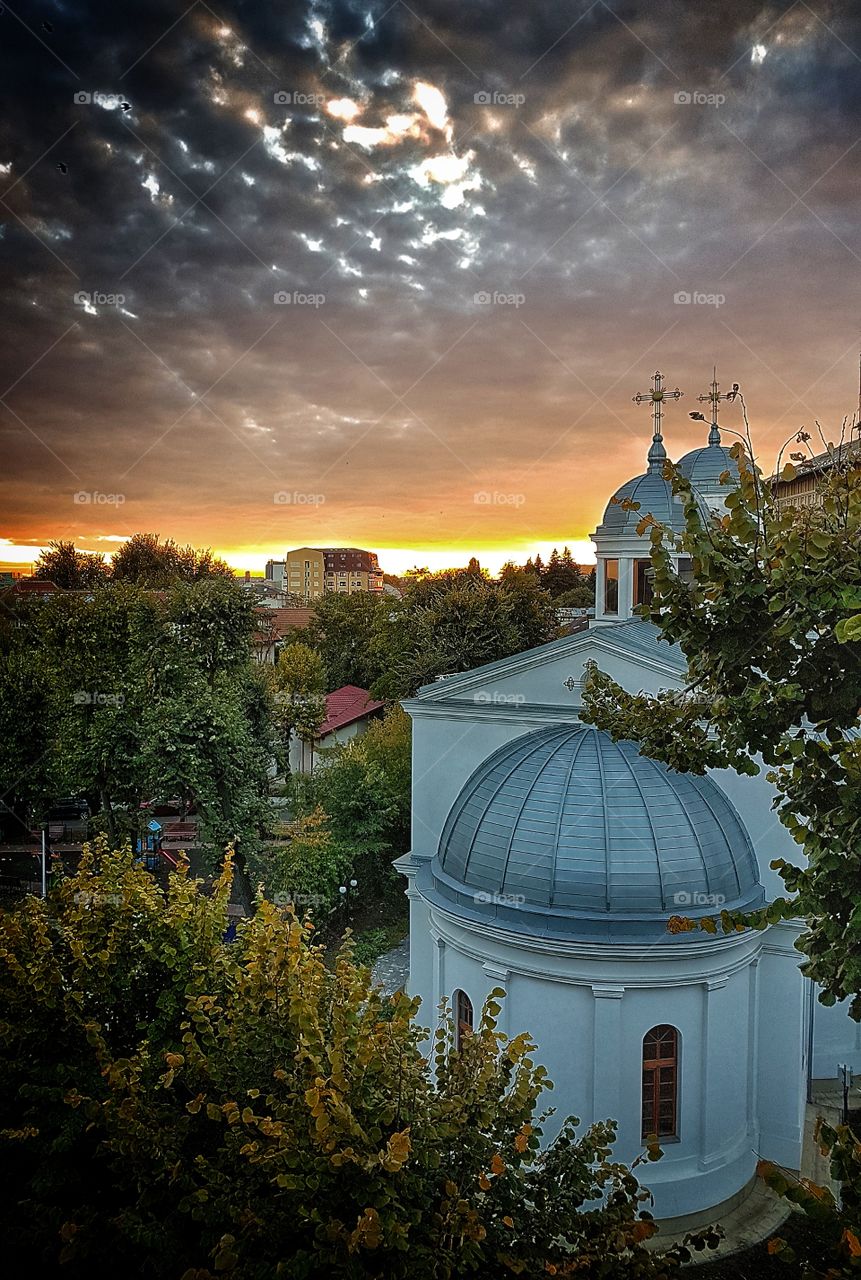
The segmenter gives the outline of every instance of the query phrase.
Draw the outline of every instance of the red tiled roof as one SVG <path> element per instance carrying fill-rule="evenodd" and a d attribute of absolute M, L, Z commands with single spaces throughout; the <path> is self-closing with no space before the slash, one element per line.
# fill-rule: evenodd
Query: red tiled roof
<path fill-rule="evenodd" d="M 54 594 L 60 590 L 52 581 L 32 578 L 15 581 L 13 588 L 15 592 L 22 593 Z"/>
<path fill-rule="evenodd" d="M 311 607 L 277 607 L 257 606 L 254 611 L 260 622 L 255 638 L 258 644 L 266 643 L 269 639 L 268 628 L 272 627 L 275 640 L 282 639 L 292 631 L 307 626 L 315 614 Z M 268 626 L 263 630 L 267 622 Z"/>
<path fill-rule="evenodd" d="M 353 685 L 346 685 L 326 696 L 327 717 L 316 734 L 319 739 L 383 708 L 384 703 L 372 699 L 369 691 Z"/>

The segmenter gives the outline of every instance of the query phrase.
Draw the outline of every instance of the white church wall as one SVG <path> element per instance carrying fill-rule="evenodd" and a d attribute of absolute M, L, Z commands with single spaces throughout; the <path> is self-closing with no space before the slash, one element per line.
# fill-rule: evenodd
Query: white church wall
<path fill-rule="evenodd" d="M 435 854 L 446 818 L 466 781 L 478 764 L 505 743 L 534 727 L 503 719 L 471 720 L 433 716 L 414 720 L 412 755 L 413 784 L 412 821 L 412 851 L 416 857 L 429 859 Z"/>
<path fill-rule="evenodd" d="M 806 1093 L 810 985 L 804 982 L 798 970 L 801 958 L 793 945 L 802 927 L 791 922 L 769 928 L 764 937 L 759 968 L 758 1009 L 757 1084 L 760 1131 L 759 1155 L 793 1169 L 799 1168 Z"/>
<path fill-rule="evenodd" d="M 777 791 L 766 777 L 766 769 L 762 766 L 760 774 L 752 777 L 740 775 L 732 770 L 710 770 L 709 774 L 729 798 L 739 813 L 750 836 L 757 858 L 761 882 L 770 901 L 777 897 L 787 897 L 788 893 L 779 873 L 770 867 L 771 860 L 782 858 L 803 866 L 805 862 L 800 847 L 781 823 L 771 804 Z"/>
<path fill-rule="evenodd" d="M 653 948 L 635 948 L 629 956 L 622 948 L 581 948 L 566 954 L 465 927 L 432 907 L 426 932 L 433 937 L 433 961 L 411 971 L 410 993 L 422 995 L 421 1023 L 435 1028 L 440 993 L 452 1004 L 458 988 L 468 993 L 478 1019 L 483 1000 L 495 986 L 507 991 L 499 1028 L 511 1037 L 527 1030 L 537 1043 L 535 1061 L 545 1066 L 555 1086 L 542 1099 L 557 1112 L 545 1125 L 545 1140 L 552 1141 L 567 1114 L 576 1114 L 584 1125 L 612 1118 L 619 1124 L 616 1155 L 629 1162 L 641 1152 L 641 1084 L 643 1036 L 656 1025 L 671 1024 L 680 1034 L 678 1140 L 665 1139 L 663 1160 L 644 1169 L 644 1180 L 654 1193 L 656 1214 L 670 1218 L 719 1205 L 743 1189 L 754 1174 L 758 1143 L 757 1056 L 764 1038 L 757 1033 L 757 960 L 763 937 L 754 933 L 678 951 L 678 958 Z M 766 1111 L 768 1136 L 792 1136 L 798 1110 L 784 1104 Z M 794 1028 L 774 1038 L 780 1054 L 801 1043 L 800 1012 Z M 776 958 L 787 964 L 781 940 Z M 785 1081 L 791 1097 L 793 1080 Z"/>

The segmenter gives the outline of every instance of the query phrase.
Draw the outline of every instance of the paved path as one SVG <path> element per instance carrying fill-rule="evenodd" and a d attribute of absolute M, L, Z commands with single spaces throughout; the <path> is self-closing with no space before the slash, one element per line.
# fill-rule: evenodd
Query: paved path
<path fill-rule="evenodd" d="M 373 981 L 381 985 L 388 994 L 393 994 L 406 986 L 409 973 L 409 938 L 406 938 L 396 947 L 380 956 L 374 963 L 372 970 Z"/>

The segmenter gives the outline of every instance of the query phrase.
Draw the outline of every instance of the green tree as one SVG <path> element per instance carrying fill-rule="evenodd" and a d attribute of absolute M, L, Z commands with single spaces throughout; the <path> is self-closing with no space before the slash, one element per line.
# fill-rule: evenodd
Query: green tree
<path fill-rule="evenodd" d="M 320 765 L 312 780 L 301 782 L 296 801 L 305 809 L 319 805 L 328 816 L 336 839 L 356 850 L 357 856 L 371 853 L 375 856 L 376 870 L 373 881 L 391 878 L 390 860 L 409 848 L 411 813 L 411 721 L 406 712 L 397 703 L 387 710 L 383 719 L 372 722 L 365 733 L 344 744 L 321 753 Z"/>
<path fill-rule="evenodd" d="M 17 912 L 0 914 L 0 1056 L 5 1087 L 0 1095 L 0 1210 L 7 1253 L 29 1272 L 99 1280 L 119 1274 L 252 1280 L 267 1276 L 429 1280 L 506 1274 L 662 1278 L 691 1255 L 684 1246 L 653 1253 L 645 1245 L 655 1228 L 635 1172 L 612 1160 L 612 1122 L 578 1135 L 570 1121 L 550 1148 L 543 1148 L 537 1105 L 548 1082 L 526 1034 L 509 1041 L 497 1028 L 498 1000 L 491 995 L 473 1033 L 455 1050 L 450 1019 L 445 1018 L 430 1047 L 408 996 L 386 997 L 352 961 L 349 945 L 330 964 L 297 918 L 262 900 L 231 944 L 224 941 L 231 876 L 230 859 L 209 897 L 185 874 L 172 875 L 166 897 L 127 854 L 96 849 L 46 902 L 31 898 Z"/>
<path fill-rule="evenodd" d="M 619 737 L 638 740 L 644 753 L 679 769 L 702 773 L 708 768 L 732 768 L 743 774 L 758 774 L 760 756 L 776 789 L 776 812 L 804 854 L 801 866 L 782 859 L 774 861 L 790 894 L 750 917 L 721 916 L 725 931 L 746 923 L 760 928 L 784 918 L 803 917 L 808 927 L 797 943 L 805 958 L 801 971 L 821 985 L 819 1000 L 827 1006 L 847 997 L 851 1017 L 861 1021 L 861 736 L 858 731 L 861 700 L 861 645 L 843 621 L 861 598 L 861 469 L 857 462 L 835 467 L 820 486 L 820 507 L 778 506 L 771 489 L 740 444 L 731 450 L 740 470 L 740 486 L 727 498 L 725 514 L 707 516 L 685 480 L 669 465 L 666 472 L 685 507 L 685 532 L 677 536 L 647 515 L 639 529 L 651 528 L 651 557 L 655 575 L 653 600 L 640 611 L 658 626 L 666 639 L 680 644 L 689 664 L 686 690 L 633 696 L 596 670 L 587 683 L 585 718 Z M 860 1232 L 861 1174 L 857 1158 L 858 1140 L 848 1128 L 832 1135 L 835 1176 L 853 1179 L 844 1189 L 845 1226 L 853 1238 L 840 1244 L 828 1275 L 856 1274 Z M 693 559 L 693 581 L 686 581 L 673 567 L 674 553 Z M 701 926 L 714 931 L 716 923 L 708 918 Z M 795 477 L 790 464 L 782 478 Z"/>
<path fill-rule="evenodd" d="M 108 577 L 108 568 L 100 555 L 77 551 L 73 541 L 50 541 L 48 548 L 41 552 L 36 562 L 32 576 L 37 579 L 51 581 L 58 587 L 69 590 L 89 589 L 104 584 Z"/>
<path fill-rule="evenodd" d="M 264 825 L 271 736 L 268 696 L 251 656 L 252 606 L 236 584 L 202 581 L 159 593 L 118 582 L 88 594 L 69 593 L 31 604 L 24 612 L 0 663 L 0 717 L 16 728 L 0 741 L 0 781 L 19 811 L 63 795 L 86 795 L 99 824 L 114 840 L 137 835 L 141 802 L 178 798 L 197 807 L 205 835 L 219 847 L 238 836 L 242 853 Z"/>
<path fill-rule="evenodd" d="M 450 570 L 411 582 L 400 602 L 392 602 L 381 621 L 375 641 L 381 675 L 372 687 L 377 697 L 393 698 L 412 695 L 420 685 L 430 682 L 440 675 L 469 670 L 552 639 L 556 634 L 555 612 L 548 595 L 540 589 L 531 575 L 515 573 L 497 582 L 459 570 Z"/>
<path fill-rule="evenodd" d="M 289 751 L 291 739 L 295 735 L 303 745 L 312 743 L 326 717 L 325 674 L 323 659 L 315 650 L 298 641 L 284 647 L 280 653 L 272 675 L 275 692 L 276 722 L 278 726 L 281 746 L 280 757 L 284 771 L 289 773 Z"/>
<path fill-rule="evenodd" d="M 380 598 L 368 592 L 339 593 L 327 591 L 314 605 L 314 615 L 307 627 L 297 632 L 296 639 L 316 650 L 323 660 L 327 690 L 332 691 L 349 684 L 369 689 L 382 673 L 379 656 L 374 647 L 374 639 L 381 620 L 395 602 L 388 595 Z"/>
<path fill-rule="evenodd" d="M 114 580 L 129 582 L 142 586 L 163 587 L 179 581 L 192 582 L 210 578 L 226 579 L 235 582 L 235 576 L 231 568 L 208 549 L 198 550 L 190 546 L 181 547 L 171 539 L 162 540 L 156 533 L 136 533 L 125 542 L 111 558 L 111 575 Z"/>

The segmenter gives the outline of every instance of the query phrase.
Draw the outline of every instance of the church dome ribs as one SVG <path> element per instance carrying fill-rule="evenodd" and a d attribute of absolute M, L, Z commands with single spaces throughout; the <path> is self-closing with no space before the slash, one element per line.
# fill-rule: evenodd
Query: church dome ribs
<path fill-rule="evenodd" d="M 481 913 L 530 920 L 542 931 L 589 934 L 590 924 L 655 926 L 663 933 L 669 915 L 701 915 L 759 905 L 764 898 L 748 834 L 727 796 L 711 778 L 676 772 L 639 754 L 634 742 L 616 742 L 593 726 L 544 727 L 516 738 L 486 759 L 466 782 L 445 823 L 431 871 L 439 894 Z"/>

